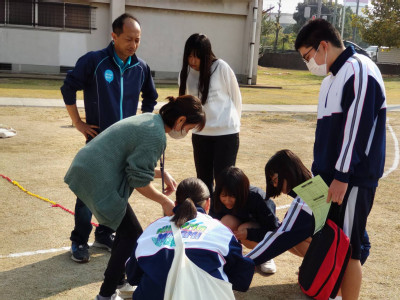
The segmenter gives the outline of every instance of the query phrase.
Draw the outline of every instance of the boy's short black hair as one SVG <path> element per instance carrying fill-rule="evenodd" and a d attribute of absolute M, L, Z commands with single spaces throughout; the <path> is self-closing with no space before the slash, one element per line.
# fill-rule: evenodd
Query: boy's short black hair
<path fill-rule="evenodd" d="M 124 13 L 114 20 L 112 24 L 112 29 L 114 33 L 118 36 L 123 32 L 123 26 L 125 19 L 129 18 L 135 21 L 140 25 L 139 21 L 132 15 L 128 13 Z"/>
<path fill-rule="evenodd" d="M 297 36 L 295 43 L 295 48 L 297 52 L 299 48 L 304 47 L 308 48 L 309 47 L 317 48 L 321 41 L 327 41 L 331 43 L 336 47 L 341 48 L 343 47 L 343 42 L 339 32 L 332 24 L 327 21 L 323 19 L 315 19 L 317 20 L 312 20 L 302 27 L 300 31 Z"/>

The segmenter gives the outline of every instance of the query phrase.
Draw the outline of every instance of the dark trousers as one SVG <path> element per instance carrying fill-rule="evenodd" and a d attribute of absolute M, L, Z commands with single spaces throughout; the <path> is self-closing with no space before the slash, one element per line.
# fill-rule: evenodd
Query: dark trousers
<path fill-rule="evenodd" d="M 239 146 L 239 133 L 233 134 L 218 136 L 205 136 L 194 134 L 192 134 L 192 141 L 197 178 L 201 179 L 208 187 L 211 195 L 213 194 L 214 179 L 218 176 L 221 171 L 227 167 L 235 165 Z"/>
<path fill-rule="evenodd" d="M 143 230 L 130 205 L 127 205 L 126 213 L 121 223 L 117 229 L 109 261 L 104 274 L 104 280 L 100 290 L 100 295 L 104 297 L 110 297 L 115 293 L 117 286 L 124 278 L 125 274 L 125 264 L 127 260 L 131 255 L 138 238 L 142 234 Z"/>
<path fill-rule="evenodd" d="M 79 245 L 88 243 L 89 236 L 92 230 L 92 226 L 91 222 L 92 214 L 88 207 L 77 197 L 75 208 L 75 216 L 74 214 L 75 225 L 74 229 L 71 233 L 70 240 L 79 244 Z M 113 230 L 108 227 L 103 225 L 99 225 L 95 231 L 95 237 L 103 235 L 109 235 L 113 233 Z"/>
<path fill-rule="evenodd" d="M 71 233 L 70 240 L 79 244 L 80 245 L 87 244 L 90 234 L 92 230 L 92 223 L 91 225 L 92 214 L 88 207 L 78 198 L 77 198 L 75 206 L 75 213 L 74 217 L 75 223 L 74 229 Z M 95 231 L 95 237 L 106 236 L 112 234 L 114 231 L 108 227 L 103 225 L 99 225 Z M 86 144 L 92 140 L 91 136 L 88 137 Z"/>

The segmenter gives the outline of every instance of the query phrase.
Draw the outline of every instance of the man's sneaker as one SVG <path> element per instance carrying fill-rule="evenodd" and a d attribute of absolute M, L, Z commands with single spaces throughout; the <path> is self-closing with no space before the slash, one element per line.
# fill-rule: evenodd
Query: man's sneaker
<path fill-rule="evenodd" d="M 260 265 L 260 268 L 262 272 L 268 274 L 272 274 L 276 273 L 276 266 L 273 259 L 270 260 Z"/>
<path fill-rule="evenodd" d="M 104 235 L 95 237 L 95 240 L 92 246 L 95 247 L 103 249 L 105 249 L 111 252 L 112 247 L 114 240 L 114 235 L 112 234 L 108 235 Z"/>
<path fill-rule="evenodd" d="M 83 244 L 79 245 L 78 243 L 74 242 L 72 242 L 71 248 L 71 252 L 72 254 L 71 259 L 79 263 L 85 263 L 89 262 L 90 258 L 89 251 L 88 252 L 89 247 L 87 244 Z"/>

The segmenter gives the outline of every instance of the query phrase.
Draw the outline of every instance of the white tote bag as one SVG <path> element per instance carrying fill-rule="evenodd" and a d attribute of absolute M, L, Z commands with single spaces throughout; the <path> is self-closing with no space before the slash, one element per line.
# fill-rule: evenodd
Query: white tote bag
<path fill-rule="evenodd" d="M 235 299 L 232 289 L 232 284 L 223 280 L 214 277 L 194 264 L 185 254 L 185 250 L 180 230 L 176 226 L 172 221 L 171 225 L 174 236 L 175 244 L 176 244 L 174 257 L 167 279 L 164 296 L 164 300 L 185 300 L 189 299 L 198 300 L 230 300 Z"/>

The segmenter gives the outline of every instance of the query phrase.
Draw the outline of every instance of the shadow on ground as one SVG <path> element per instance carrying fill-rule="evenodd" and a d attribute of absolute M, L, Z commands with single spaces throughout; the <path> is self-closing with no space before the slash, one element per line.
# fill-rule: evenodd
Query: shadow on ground
<path fill-rule="evenodd" d="M 250 288 L 247 292 L 243 293 L 239 292 L 235 292 L 235 296 L 236 300 L 307 300 L 311 298 L 303 294 L 302 293 L 298 284 L 277 284 L 275 285 L 268 285 L 253 287 Z"/>
<path fill-rule="evenodd" d="M 66 252 L 41 261 L 0 273 L 0 281 L 1 299 L 27 299 L 36 300 L 45 298 L 56 295 L 65 291 L 97 282 L 103 281 L 103 274 L 107 264 L 109 257 L 108 253 L 104 251 L 91 249 L 91 262 L 84 264 L 78 264 L 70 259 L 71 254 Z"/>

